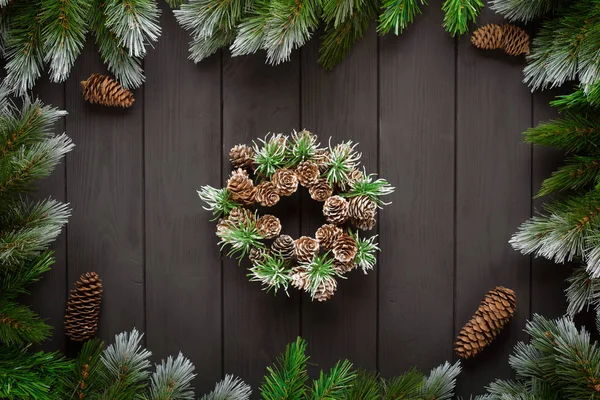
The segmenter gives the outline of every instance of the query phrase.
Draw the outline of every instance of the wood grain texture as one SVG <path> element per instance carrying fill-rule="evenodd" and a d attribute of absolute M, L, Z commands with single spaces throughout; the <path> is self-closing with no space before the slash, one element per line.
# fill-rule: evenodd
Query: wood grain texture
<path fill-rule="evenodd" d="M 70 289 L 82 273 L 96 271 L 104 282 L 104 296 L 100 318 L 99 335 L 102 339 L 113 341 L 115 334 L 134 328 L 145 330 L 143 281 L 144 269 L 143 244 L 144 240 L 143 221 L 143 142 L 142 138 L 143 90 L 135 91 L 136 102 L 131 109 L 124 110 L 91 105 L 83 100 L 79 83 L 93 73 L 106 72 L 94 45 L 88 43 L 72 71 L 66 87 L 67 129 L 76 146 L 67 159 L 68 198 L 73 208 L 68 230 L 68 257 L 69 263 L 68 280 Z"/>
<path fill-rule="evenodd" d="M 265 293 L 258 282 L 248 282 L 247 270 L 251 265 L 246 258 L 239 266 L 237 261 L 225 257 L 223 262 L 224 286 L 224 372 L 240 375 L 255 389 L 254 397 L 258 398 L 258 388 L 267 366 L 274 362 L 276 356 L 284 350 L 287 343 L 295 340 L 299 333 L 299 299 L 296 289 L 290 288 L 290 298 L 283 293 Z M 238 143 L 250 144 L 270 132 L 290 134 L 299 124 L 299 60 L 296 53 L 290 62 L 276 67 L 265 65 L 264 54 L 247 57 L 232 57 L 224 53 L 223 76 L 223 185 L 232 169 L 228 156 L 229 149 Z M 259 214 L 273 214 L 280 218 L 283 227 L 282 232 L 296 238 L 299 233 L 299 192 L 289 197 L 283 197 L 278 205 L 272 208 L 260 208 Z"/>
<path fill-rule="evenodd" d="M 438 23 L 443 17 L 438 0 L 423 9 L 424 14 L 399 37 L 389 35 L 380 39 L 380 124 L 381 174 L 398 189 L 388 200 L 393 202 L 380 215 L 380 242 L 382 250 L 380 257 L 379 368 L 384 375 L 393 377 L 413 365 L 426 370 L 452 359 L 454 240 L 454 177 L 455 41 L 444 32 Z"/>
<path fill-rule="evenodd" d="M 488 349 L 474 359 L 464 362 L 459 386 L 458 395 L 466 396 L 482 391 L 483 387 L 496 378 L 503 378 L 513 375 L 507 361 L 516 341 L 528 338 L 522 330 L 530 311 L 530 258 L 513 251 L 508 241 L 518 225 L 529 217 L 531 209 L 531 147 L 523 142 L 521 134 L 531 123 L 531 94 L 522 81 L 523 58 L 506 56 L 500 51 L 482 51 L 472 46 L 468 37 L 459 40 L 457 67 L 457 123 L 456 264 L 455 335 L 475 311 L 486 292 L 496 286 L 502 285 L 515 290 L 517 298 L 517 312 L 511 323 Z M 502 21 L 502 17 L 486 9 L 478 21 L 479 24 Z"/>
<path fill-rule="evenodd" d="M 213 224 L 206 222 L 212 215 L 204 210 L 196 192 L 205 183 L 219 188 L 221 167 L 220 86 L 221 65 L 218 55 L 197 66 L 186 59 L 188 52 L 188 34 L 179 27 L 170 9 L 165 4 L 161 18 L 162 35 L 154 50 L 150 50 L 145 60 L 145 68 L 148 80 L 144 87 L 144 133 L 146 265 L 146 342 L 156 361 L 181 351 L 195 364 L 197 376 L 194 385 L 199 394 L 208 391 L 221 376 L 222 353 L 221 311 L 221 259 L 217 250 Z"/>
<path fill-rule="evenodd" d="M 302 49 L 302 126 L 318 135 L 325 146 L 330 136 L 332 145 L 349 140 L 359 144 L 357 150 L 362 153 L 362 163 L 370 173 L 377 172 L 378 156 L 377 137 L 377 39 L 374 27 L 370 28 L 363 39 L 359 40 L 349 55 L 330 73 L 317 64 L 319 41 L 314 41 Z M 302 297 L 302 335 L 309 343 L 308 351 L 313 362 L 323 368 L 330 368 L 339 358 L 348 358 L 358 367 L 374 369 L 376 365 L 377 297 L 377 266 L 376 270 L 365 276 L 361 271 L 355 270 L 345 275 L 347 279 L 339 279 L 337 292 L 329 301 L 322 303 L 312 300 L 304 293 Z M 315 202 L 306 194 L 303 198 L 301 230 L 303 235 L 314 237 L 316 230 L 326 221 L 322 215 L 322 203 Z"/>

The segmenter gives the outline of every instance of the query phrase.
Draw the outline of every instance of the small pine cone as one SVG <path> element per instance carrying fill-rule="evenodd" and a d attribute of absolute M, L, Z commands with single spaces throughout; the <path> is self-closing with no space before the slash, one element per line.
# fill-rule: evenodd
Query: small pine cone
<path fill-rule="evenodd" d="M 317 300 L 321 302 L 329 300 L 334 294 L 337 288 L 337 282 L 334 278 L 327 280 L 323 281 L 319 286 L 316 293 L 314 294 L 313 299 Z"/>
<path fill-rule="evenodd" d="M 335 225 L 331 224 L 324 224 L 316 231 L 315 238 L 319 242 L 320 246 L 326 250 L 331 250 L 334 242 L 339 236 L 343 234 L 343 230 L 339 227 Z"/>
<path fill-rule="evenodd" d="M 267 253 L 265 249 L 258 248 L 256 247 L 252 247 L 248 255 L 249 260 L 254 264 L 255 264 L 260 261 L 263 261 L 264 257 Z"/>
<path fill-rule="evenodd" d="M 335 259 L 343 263 L 347 263 L 352 261 L 356 255 L 358 248 L 355 239 L 351 236 L 344 233 L 337 238 L 334 242 L 332 247 L 332 251 Z"/>
<path fill-rule="evenodd" d="M 230 225 L 229 224 L 228 219 L 220 219 L 216 227 L 216 235 L 220 238 L 223 234 L 224 233 L 230 229 Z"/>
<path fill-rule="evenodd" d="M 331 153 L 326 149 L 318 149 L 315 154 L 314 158 L 314 162 L 318 165 L 319 171 L 322 173 L 326 172 L 329 168 L 328 164 L 331 158 Z"/>
<path fill-rule="evenodd" d="M 351 186 L 356 182 L 364 178 L 363 172 L 357 169 L 353 169 L 350 173 L 348 177 L 349 178 L 349 182 Z"/>
<path fill-rule="evenodd" d="M 231 194 L 232 201 L 233 200 L 240 203 L 243 205 L 250 205 L 255 202 L 256 190 L 252 181 L 245 170 L 238 168 L 237 170 L 233 171 L 227 183 L 227 188 Z"/>
<path fill-rule="evenodd" d="M 326 201 L 333 193 L 333 189 L 330 185 L 325 178 L 319 178 L 315 184 L 309 188 L 309 193 L 312 199 L 317 201 L 322 202 Z"/>
<path fill-rule="evenodd" d="M 529 44 L 530 41 L 528 33 L 523 29 L 517 26 L 509 24 L 502 25 L 503 33 L 503 48 L 505 52 L 509 55 L 514 56 L 518 56 L 522 54 L 527 55 L 530 53 Z"/>
<path fill-rule="evenodd" d="M 323 206 L 323 214 L 326 218 L 329 223 L 339 225 L 344 224 L 348 218 L 348 214 L 349 204 L 347 200 L 341 197 L 336 195 L 328 198 L 325 202 Z"/>
<path fill-rule="evenodd" d="M 289 196 L 293 194 L 297 190 L 298 186 L 298 179 L 296 175 L 292 170 L 286 168 L 282 168 L 277 170 L 274 174 L 272 178 L 272 182 L 277 189 L 280 196 Z"/>
<path fill-rule="evenodd" d="M 290 276 L 291 280 L 290 284 L 300 290 L 307 290 L 309 285 L 310 279 L 309 274 L 305 268 L 300 267 L 296 267 L 292 269 Z"/>
<path fill-rule="evenodd" d="M 243 207 L 236 207 L 230 211 L 228 218 L 229 223 L 235 226 L 244 225 L 250 222 L 255 222 L 256 218 L 255 214 L 250 210 Z"/>
<path fill-rule="evenodd" d="M 359 220 L 369 220 L 375 217 L 377 210 L 377 204 L 367 196 L 360 196 L 352 197 L 349 201 L 348 215 L 351 218 Z"/>
<path fill-rule="evenodd" d="M 300 184 L 305 187 L 310 187 L 316 184 L 318 180 L 320 173 L 318 165 L 314 162 L 310 161 L 303 161 L 297 166 L 296 171 L 296 175 Z"/>
<path fill-rule="evenodd" d="M 107 76 L 99 74 L 93 74 L 86 80 L 81 82 L 84 99 L 92 104 L 99 104 L 104 106 L 128 108 L 132 106 L 134 102 L 134 97 L 131 91 L 122 87 L 117 81 Z"/>
<path fill-rule="evenodd" d="M 267 214 L 260 217 L 257 221 L 256 225 L 258 232 L 263 238 L 267 239 L 271 239 L 277 237 L 281 231 L 282 226 L 280 220 L 276 217 L 272 215 Z"/>
<path fill-rule="evenodd" d="M 274 241 L 271 246 L 271 250 L 273 254 L 278 254 L 285 260 L 291 260 L 294 255 L 294 241 L 292 237 L 288 235 L 279 235 Z"/>
<path fill-rule="evenodd" d="M 376 219 L 375 218 L 371 218 L 369 219 L 362 220 L 356 219 L 350 219 L 350 223 L 358 229 L 365 231 L 369 231 L 373 229 L 375 227 L 376 223 Z"/>
<path fill-rule="evenodd" d="M 262 206 L 267 207 L 271 207 L 278 203 L 280 199 L 277 189 L 273 183 L 268 181 L 266 181 L 259 184 L 256 188 L 256 193 L 255 200 Z"/>
<path fill-rule="evenodd" d="M 230 160 L 234 168 L 240 168 L 244 169 L 252 166 L 254 157 L 254 151 L 252 147 L 242 144 L 234 146 L 229 153 Z"/>
<path fill-rule="evenodd" d="M 294 248 L 294 254 L 299 262 L 307 263 L 312 262 L 315 256 L 319 249 L 319 243 L 315 239 L 305 236 L 303 236 L 295 241 Z"/>
<path fill-rule="evenodd" d="M 335 261 L 334 259 L 333 267 L 338 273 L 343 274 L 344 274 L 350 271 L 355 268 L 356 268 L 357 265 L 353 260 L 349 262 L 342 262 L 336 259 Z"/>
<path fill-rule="evenodd" d="M 466 359 L 476 355 L 492 342 L 512 317 L 516 309 L 516 296 L 513 290 L 500 286 L 498 286 L 487 293 L 484 299 L 475 314 L 471 319 L 461 330 L 455 344 L 455 350 L 459 357 Z"/>
<path fill-rule="evenodd" d="M 487 50 L 497 49 L 502 48 L 503 44 L 503 29 L 501 26 L 494 24 L 489 24 L 482 26 L 475 30 L 471 38 L 471 41 L 473 45 L 480 49 Z"/>
<path fill-rule="evenodd" d="M 89 272 L 80 276 L 80 280 L 75 283 L 75 289 L 71 290 L 65 314 L 64 327 L 66 335 L 75 341 L 84 341 L 94 337 L 97 331 L 100 308 L 103 292 L 102 282 L 98 275 L 94 272 Z"/>

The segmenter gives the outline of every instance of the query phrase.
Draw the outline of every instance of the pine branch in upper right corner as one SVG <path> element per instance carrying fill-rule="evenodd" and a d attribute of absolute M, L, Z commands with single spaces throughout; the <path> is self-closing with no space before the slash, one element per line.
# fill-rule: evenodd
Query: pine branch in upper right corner
<path fill-rule="evenodd" d="M 490 7 L 493 10 L 505 16 L 508 20 L 513 21 L 529 22 L 537 18 L 539 18 L 555 10 L 563 0 L 492 0 Z"/>

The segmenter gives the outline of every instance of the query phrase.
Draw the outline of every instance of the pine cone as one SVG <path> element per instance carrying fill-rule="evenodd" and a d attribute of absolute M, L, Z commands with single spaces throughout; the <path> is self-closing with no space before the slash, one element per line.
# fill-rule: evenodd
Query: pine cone
<path fill-rule="evenodd" d="M 251 222 L 256 222 L 256 217 L 254 213 L 250 210 L 243 207 L 237 207 L 232 209 L 227 219 L 229 223 L 235 226 L 245 225 Z"/>
<path fill-rule="evenodd" d="M 256 188 L 256 193 L 255 200 L 262 206 L 267 207 L 271 207 L 278 203 L 280 199 L 277 189 L 273 183 L 268 181 L 266 181 L 259 184 Z"/>
<path fill-rule="evenodd" d="M 318 178 L 317 183 L 310 187 L 309 188 L 309 193 L 312 199 L 317 201 L 324 202 L 333 194 L 333 190 L 331 186 L 325 178 Z"/>
<path fill-rule="evenodd" d="M 328 300 L 333 296 L 337 288 L 337 282 L 334 278 L 329 280 L 324 280 L 318 288 L 317 291 L 313 297 L 313 299 L 317 300 L 321 302 Z"/>
<path fill-rule="evenodd" d="M 364 220 L 352 219 L 351 218 L 350 223 L 357 228 L 364 231 L 369 231 L 373 229 L 375 227 L 376 223 L 376 219 L 374 218 Z"/>
<path fill-rule="evenodd" d="M 351 236 L 344 233 L 337 238 L 334 242 L 332 247 L 332 251 L 335 259 L 343 263 L 347 263 L 352 261 L 356 255 L 358 248 L 355 239 Z"/>
<path fill-rule="evenodd" d="M 323 208 L 323 214 L 326 218 L 328 222 L 333 224 L 340 225 L 345 223 L 348 218 L 348 214 L 349 204 L 347 200 L 341 197 L 336 195 L 328 198 L 325 202 Z"/>
<path fill-rule="evenodd" d="M 129 90 L 121 87 L 119 83 L 113 79 L 107 76 L 99 74 L 93 74 L 86 80 L 81 82 L 84 99 L 92 104 L 99 104 L 104 106 L 129 108 L 133 105 L 134 101 L 133 93 Z"/>
<path fill-rule="evenodd" d="M 514 56 L 522 54 L 529 54 L 529 36 L 526 31 L 519 27 L 509 24 L 505 24 L 501 26 L 494 24 L 489 24 L 481 27 L 474 31 L 471 41 L 477 47 L 485 50 L 498 49 L 502 49 L 508 54 Z"/>
<path fill-rule="evenodd" d="M 288 235 L 281 235 L 275 239 L 271 246 L 271 250 L 273 254 L 278 254 L 285 260 L 291 260 L 294 255 L 294 241 L 292 237 Z"/>
<path fill-rule="evenodd" d="M 255 202 L 256 190 L 252 181 L 245 170 L 238 168 L 237 170 L 233 171 L 227 183 L 227 188 L 231 194 L 232 201 L 233 200 L 240 203 L 243 205 L 250 205 Z"/>
<path fill-rule="evenodd" d="M 476 29 L 473 33 L 471 40 L 473 45 L 480 49 L 486 50 L 497 49 L 502 48 L 503 44 L 503 31 L 502 27 L 496 24 L 487 24 Z"/>
<path fill-rule="evenodd" d="M 352 197 L 349 201 L 348 215 L 351 218 L 359 220 L 369 220 L 374 218 L 376 214 L 377 210 L 377 204 L 367 196 L 360 196 Z"/>
<path fill-rule="evenodd" d="M 326 149 L 318 149 L 315 154 L 314 159 L 313 161 L 318 165 L 320 173 L 321 172 L 322 173 L 326 172 L 329 168 L 328 164 L 331 158 L 331 153 Z"/>
<path fill-rule="evenodd" d="M 514 25 L 508 24 L 502 25 L 503 31 L 503 48 L 505 52 L 509 55 L 513 56 L 517 56 L 523 54 L 527 55 L 530 53 L 529 44 L 529 36 L 526 31 L 519 27 Z"/>
<path fill-rule="evenodd" d="M 310 282 L 309 275 L 305 268 L 301 267 L 294 267 L 291 272 L 290 279 L 291 277 L 291 285 L 296 288 L 300 290 L 307 290 Z"/>
<path fill-rule="evenodd" d="M 488 292 L 475 314 L 471 319 L 461 330 L 455 344 L 455 350 L 459 357 L 466 359 L 476 355 L 492 342 L 512 317 L 516 309 L 516 297 L 514 291 L 501 286 L 499 286 Z"/>
<path fill-rule="evenodd" d="M 307 263 L 312 262 L 315 256 L 319 249 L 319 243 L 315 239 L 305 236 L 303 236 L 295 241 L 294 249 L 294 253 L 296 258 L 299 262 Z"/>
<path fill-rule="evenodd" d="M 353 169 L 350 173 L 348 177 L 349 178 L 349 182 L 351 186 L 356 182 L 364 178 L 363 172 L 357 169 Z"/>
<path fill-rule="evenodd" d="M 244 144 L 240 144 L 235 146 L 230 150 L 229 154 L 230 160 L 234 168 L 243 168 L 243 169 L 251 167 L 253 163 L 254 155 L 255 154 L 253 148 Z"/>
<path fill-rule="evenodd" d="M 319 168 L 317 164 L 311 161 L 303 161 L 297 166 L 296 171 L 296 175 L 300 184 L 306 187 L 310 187 L 316 184 L 318 180 L 320 173 Z"/>
<path fill-rule="evenodd" d="M 66 309 L 65 314 L 64 330 L 66 335 L 75 341 L 84 341 L 94 337 L 97 331 L 100 308 L 103 292 L 102 281 L 95 272 L 89 272 L 80 276 L 80 280 L 75 283 L 75 289 L 71 290 Z"/>
<path fill-rule="evenodd" d="M 266 251 L 265 249 L 254 247 L 252 247 L 248 255 L 249 260 L 253 263 L 251 264 L 255 264 L 258 262 L 263 261 Z"/>
<path fill-rule="evenodd" d="M 216 236 L 221 237 L 224 233 L 230 229 L 230 225 L 227 218 L 223 219 L 220 219 L 216 227 Z"/>
<path fill-rule="evenodd" d="M 326 250 L 331 250 L 334 242 L 337 238 L 343 234 L 343 230 L 337 226 L 332 224 L 324 224 L 316 231 L 315 238 L 319 242 L 320 246 Z"/>
<path fill-rule="evenodd" d="M 272 178 L 272 182 L 277 189 L 280 196 L 289 196 L 293 194 L 297 190 L 298 186 L 298 179 L 296 175 L 292 170 L 286 168 L 282 168 L 277 170 L 274 174 Z"/>
<path fill-rule="evenodd" d="M 344 274 L 355 268 L 356 268 L 357 265 L 353 260 L 349 262 L 342 262 L 336 259 L 335 261 L 334 259 L 333 267 L 338 273 L 343 274 Z"/>
<path fill-rule="evenodd" d="M 278 236 L 281 231 L 282 226 L 279 219 L 272 215 L 267 214 L 260 217 L 257 222 L 256 225 L 258 232 L 262 237 L 266 239 L 270 239 Z"/>

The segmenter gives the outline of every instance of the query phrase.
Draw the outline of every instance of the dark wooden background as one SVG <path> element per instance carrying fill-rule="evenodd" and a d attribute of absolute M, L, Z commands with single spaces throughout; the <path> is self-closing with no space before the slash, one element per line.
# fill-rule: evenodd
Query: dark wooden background
<path fill-rule="evenodd" d="M 53 338 L 45 347 L 73 353 L 77 348 L 65 338 L 62 327 L 65 299 L 75 280 L 86 271 L 97 271 L 104 280 L 105 293 L 99 333 L 103 340 L 135 327 L 145 332 L 145 342 L 157 361 L 180 350 L 194 361 L 198 375 L 194 382 L 199 393 L 207 390 L 226 373 L 237 374 L 257 389 L 265 367 L 299 334 L 308 340 L 312 361 L 327 369 L 339 358 L 348 358 L 362 368 L 378 369 L 385 376 L 398 375 L 413 365 L 426 370 L 453 358 L 453 339 L 488 290 L 499 284 L 516 290 L 519 310 L 512 324 L 484 354 L 464 364 L 458 394 L 480 393 L 493 378 L 511 376 L 507 360 L 515 342 L 527 338 L 521 329 L 534 311 L 553 317 L 563 314 L 565 269 L 515 253 L 507 243 L 512 233 L 533 211 L 532 194 L 560 159 L 560 155 L 522 143 L 521 131 L 554 113 L 548 106 L 551 93 L 532 94 L 522 82 L 523 58 L 510 58 L 499 52 L 482 52 L 471 46 L 468 36 L 456 41 L 442 30 L 441 0 L 432 1 L 403 35 L 378 38 L 373 27 L 342 64 L 329 74 L 317 65 L 318 43 L 314 42 L 294 53 L 290 62 L 276 67 L 266 66 L 264 54 L 232 59 L 226 51 L 196 65 L 187 59 L 189 38 L 165 6 L 162 17 L 163 35 L 144 61 L 147 83 L 135 93 L 135 106 L 125 111 L 91 106 L 82 100 L 79 82 L 93 73 L 105 71 L 93 44 L 89 42 L 66 84 L 38 84 L 37 91 L 44 100 L 70 112 L 58 129 L 67 131 L 77 146 L 41 190 L 72 204 L 73 214 L 65 232 L 56 244 L 57 264 L 34 290 L 33 304 L 55 328 Z M 388 179 L 397 189 L 388 207 L 380 213 L 378 229 L 381 252 L 376 270 L 366 276 L 356 270 L 342 283 L 333 299 L 325 304 L 311 302 L 306 295 L 265 294 L 257 283 L 247 281 L 245 269 L 219 255 L 214 228 L 195 191 L 202 185 L 222 186 L 229 171 L 228 148 L 271 132 L 287 132 L 306 127 L 326 141 L 350 139 L 360 142 L 364 166 Z M 312 235 L 321 221 L 318 208 L 305 193 L 280 206 L 287 233 Z M 480 23 L 503 20 L 486 9 Z"/>

